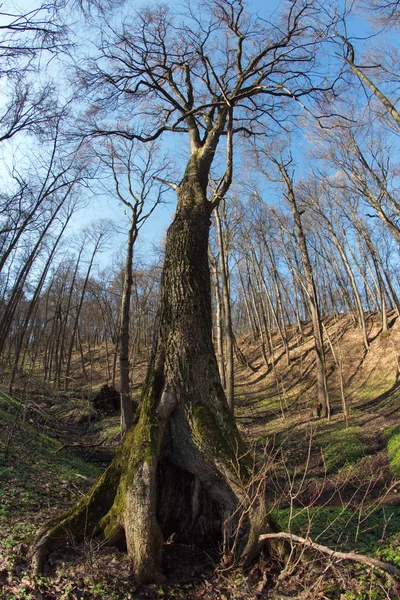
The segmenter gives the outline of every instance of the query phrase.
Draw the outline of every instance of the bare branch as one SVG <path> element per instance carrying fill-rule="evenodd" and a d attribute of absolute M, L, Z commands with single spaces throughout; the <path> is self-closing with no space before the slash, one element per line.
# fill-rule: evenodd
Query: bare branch
<path fill-rule="evenodd" d="M 263 541 L 275 539 L 281 539 L 307 547 L 328 555 L 332 561 L 339 560 L 337 561 L 349 560 L 370 566 L 378 568 L 392 576 L 397 578 L 400 577 L 400 569 L 392 565 L 371 557 L 365 555 L 348 552 L 335 551 L 328 547 L 317 543 L 308 538 L 304 538 L 291 533 L 282 532 L 259 535 L 259 540 Z"/>

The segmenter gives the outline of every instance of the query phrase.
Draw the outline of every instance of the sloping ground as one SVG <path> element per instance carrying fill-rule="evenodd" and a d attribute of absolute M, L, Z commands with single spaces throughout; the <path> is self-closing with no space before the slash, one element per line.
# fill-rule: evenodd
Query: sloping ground
<path fill-rule="evenodd" d="M 238 364 L 236 373 L 237 411 L 238 421 L 252 440 L 261 442 L 276 436 L 284 437 L 288 432 L 292 438 L 294 428 L 308 430 L 316 427 L 320 430 L 346 427 L 339 422 L 343 420 L 342 403 L 340 388 L 340 372 L 342 373 L 344 393 L 349 412 L 349 426 L 362 427 L 364 434 L 382 432 L 389 426 L 398 424 L 398 413 L 400 406 L 400 383 L 398 376 L 400 353 L 400 324 L 393 314 L 389 321 L 391 326 L 387 334 L 382 334 L 379 319 L 374 315 L 369 315 L 368 324 L 371 346 L 368 353 L 363 347 L 361 333 L 352 323 L 348 316 L 326 322 L 326 331 L 334 350 L 339 365 L 334 361 L 328 343 L 327 352 L 328 385 L 332 406 L 332 421 L 327 424 L 311 416 L 311 407 L 316 398 L 313 348 L 309 325 L 304 326 L 305 340 L 301 341 L 298 331 L 290 331 L 290 362 L 288 366 L 282 345 L 275 335 L 275 368 L 266 368 L 257 343 L 247 337 L 242 341 L 241 349 L 248 359 L 253 369 Z"/>
<path fill-rule="evenodd" d="M 281 345 L 276 338 L 276 369 L 267 369 L 255 342 L 245 339 L 240 348 L 250 360 L 253 368 L 237 367 L 238 385 L 237 417 L 241 427 L 259 449 L 263 448 L 267 457 L 274 457 L 270 464 L 268 494 L 276 514 L 287 530 L 313 538 L 333 548 L 352 550 L 382 557 L 400 567 L 400 384 L 398 378 L 398 364 L 400 349 L 400 322 L 391 314 L 389 333 L 382 334 L 379 319 L 373 314 L 368 319 L 370 350 L 365 352 L 360 331 L 354 327 L 348 316 L 325 323 L 336 357 L 335 362 L 327 344 L 327 364 L 333 416 L 330 423 L 312 416 L 310 409 L 316 396 L 312 342 L 309 336 L 300 345 L 298 332 L 292 332 L 289 367 Z M 339 370 L 342 369 L 344 395 L 349 411 L 348 423 L 343 417 Z"/>
<path fill-rule="evenodd" d="M 337 359 L 333 360 L 328 344 L 329 385 L 333 409 L 332 421 L 327 423 L 309 415 L 314 396 L 314 364 L 309 324 L 304 326 L 304 340 L 295 329 L 290 332 L 291 362 L 289 366 L 278 336 L 274 333 L 275 367 L 268 370 L 263 362 L 258 342 L 245 337 L 239 345 L 253 368 L 237 365 L 236 412 L 239 426 L 255 445 L 262 458 L 255 480 L 266 476 L 268 496 L 272 509 L 284 528 L 330 546 L 377 556 L 400 567 L 400 483 L 395 485 L 395 478 L 400 479 L 400 390 L 397 379 L 398 348 L 400 354 L 400 325 L 392 314 L 389 334 L 382 335 L 379 319 L 372 314 L 368 320 L 371 349 L 365 354 L 360 333 L 348 317 L 327 321 L 326 329 Z M 30 572 L 27 553 L 30 540 L 47 518 L 65 509 L 85 491 L 111 457 L 118 438 L 118 417 L 96 418 L 86 399 L 26 392 L 19 401 L 0 391 L 0 599 L 111 599 L 174 598 L 232 600 L 262 598 L 335 598 L 343 600 L 386 599 L 400 596 L 386 576 L 362 567 L 339 568 L 333 561 L 312 562 L 308 556 L 308 567 L 294 559 L 280 579 L 280 592 L 272 595 L 272 582 L 276 580 L 276 566 L 262 558 L 248 573 L 215 565 L 212 557 L 187 546 L 175 546 L 172 540 L 165 548 L 165 568 L 170 578 L 169 585 L 137 587 L 130 573 L 126 555 L 112 548 L 100 547 L 95 540 L 87 540 L 84 546 L 53 555 L 50 575 L 36 580 Z M 348 424 L 343 420 L 339 373 L 340 365 L 350 414 Z M 142 368 L 135 377 L 138 386 L 143 373 Z"/>
<path fill-rule="evenodd" d="M 265 583 L 256 568 L 246 578 L 239 572 L 215 574 L 215 564 L 211 555 L 190 546 L 175 545 L 172 539 L 166 544 L 164 554 L 164 569 L 169 578 L 167 586 L 137 586 L 131 572 L 127 555 L 115 548 L 102 546 L 96 539 L 86 539 L 84 544 L 53 552 L 50 557 L 49 571 L 46 576 L 36 578 L 30 569 L 29 546 L 40 528 L 46 520 L 63 511 L 87 491 L 111 456 L 117 437 L 119 417 L 109 417 L 98 420 L 91 412 L 85 399 L 52 396 L 51 404 L 47 394 L 35 394 L 18 401 L 0 389 L 0 600 L 126 600 L 170 598 L 212 599 L 217 598 L 252 598 L 253 590 Z"/>
<path fill-rule="evenodd" d="M 82 460 L 62 446 L 66 444 L 48 435 L 50 416 L 33 400 L 18 401 L 0 390 L 0 598 L 35 598 L 41 596 L 29 595 L 32 590 L 28 578 L 25 585 L 23 579 L 26 573 L 28 545 L 44 521 L 59 511 L 67 509 L 95 480 L 101 471 L 99 467 Z M 79 430 L 70 423 L 64 432 L 66 439 L 71 440 L 79 436 Z"/>
<path fill-rule="evenodd" d="M 363 471 L 368 472 L 367 457 L 375 464 L 381 451 L 383 467 L 388 466 L 387 443 L 392 436 L 392 471 L 395 467 L 395 428 L 399 425 L 400 403 L 400 381 L 398 377 L 400 350 L 400 323 L 393 314 L 389 320 L 390 326 L 388 333 L 382 335 L 380 322 L 376 315 L 370 315 L 368 323 L 371 346 L 369 352 L 365 352 L 360 331 L 354 326 L 348 316 L 325 323 L 326 331 L 333 346 L 337 361 L 334 360 L 327 344 L 327 363 L 329 392 L 332 405 L 332 417 L 330 423 L 312 416 L 310 408 L 316 399 L 313 353 L 311 335 L 302 342 L 297 331 L 292 332 L 290 357 L 291 361 L 288 366 L 281 346 L 275 338 L 277 357 L 274 369 L 267 369 L 255 342 L 245 338 L 241 349 L 250 359 L 253 369 L 237 365 L 237 420 L 248 437 L 260 446 L 267 444 L 272 447 L 284 446 L 286 459 L 292 468 L 319 470 L 332 475 L 338 472 L 348 463 L 354 464 L 361 459 Z M 344 395 L 349 414 L 348 422 L 344 421 L 340 388 L 340 370 L 342 374 Z M 308 325 L 304 330 L 311 333 Z"/>

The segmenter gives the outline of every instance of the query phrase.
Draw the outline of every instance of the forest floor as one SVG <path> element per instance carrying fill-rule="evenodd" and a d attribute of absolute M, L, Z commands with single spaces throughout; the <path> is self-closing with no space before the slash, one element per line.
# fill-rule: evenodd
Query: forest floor
<path fill-rule="evenodd" d="M 247 361 L 246 365 L 236 364 L 236 414 L 239 427 L 261 460 L 254 478 L 267 481 L 267 493 L 272 513 L 280 522 L 282 529 L 335 549 L 376 557 L 400 568 L 400 384 L 399 377 L 400 323 L 391 315 L 389 333 L 382 334 L 379 319 L 372 314 L 368 319 L 370 350 L 365 352 L 360 334 L 347 316 L 325 323 L 332 416 L 330 422 L 311 416 L 315 395 L 314 368 L 310 327 L 304 326 L 303 337 L 294 329 L 290 333 L 290 365 L 276 334 L 273 339 L 275 350 L 274 365 L 267 366 L 263 360 L 259 343 L 248 337 L 240 340 L 240 347 Z M 277 598 L 364 600 L 394 599 L 400 597 L 400 588 L 381 570 L 349 562 L 342 565 L 325 557 L 319 560 L 294 550 L 277 586 L 278 565 L 263 557 L 245 574 L 238 568 L 220 565 L 215 551 L 204 553 L 190 546 L 165 544 L 164 568 L 168 578 L 168 585 L 138 586 L 131 573 L 126 553 L 100 544 L 94 539 L 87 539 L 84 545 L 53 553 L 49 572 L 44 577 L 34 577 L 29 567 L 29 545 L 40 527 L 51 517 L 66 509 L 86 492 L 112 458 L 119 441 L 119 418 L 115 415 L 99 418 L 84 396 L 57 394 L 31 381 L 10 396 L 0 388 L 0 598 L 10 600 L 146 599 L 180 598 L 214 600 Z M 137 371 L 137 395 L 144 368 Z M 343 397 L 348 409 L 348 419 L 343 419 Z M 98 387 L 105 383 L 99 378 Z"/>

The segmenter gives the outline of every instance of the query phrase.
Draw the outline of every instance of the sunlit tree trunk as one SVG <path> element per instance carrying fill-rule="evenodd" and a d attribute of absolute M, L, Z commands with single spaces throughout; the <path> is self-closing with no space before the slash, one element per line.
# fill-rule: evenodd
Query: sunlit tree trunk
<path fill-rule="evenodd" d="M 130 366 L 129 353 L 130 319 L 131 296 L 133 281 L 132 268 L 133 270 L 133 250 L 137 235 L 137 224 L 133 219 L 128 234 L 128 240 L 124 270 L 124 281 L 121 302 L 120 325 L 120 345 L 119 349 L 120 369 L 121 418 L 121 436 L 124 437 L 132 422 L 133 416 L 133 409 L 130 392 Z"/>
<path fill-rule="evenodd" d="M 327 381 L 325 353 L 323 338 L 322 322 L 315 283 L 313 274 L 313 270 L 308 251 L 306 237 L 304 231 L 301 217 L 301 213 L 298 208 L 292 180 L 285 165 L 276 161 L 275 163 L 278 167 L 286 187 L 286 198 L 291 207 L 296 234 L 296 241 L 299 247 L 304 271 L 308 299 L 312 320 L 315 349 L 317 380 L 317 387 L 318 401 L 321 406 L 321 416 L 329 419 L 331 413 Z"/>
<path fill-rule="evenodd" d="M 224 309 L 223 312 L 224 319 L 225 345 L 225 373 L 226 377 L 225 384 L 225 391 L 229 407 L 233 412 L 234 408 L 234 337 L 232 325 L 229 285 L 229 280 L 227 259 L 221 219 L 217 206 L 215 214 L 218 238 L 219 258 L 222 289 L 222 296 Z"/>
<path fill-rule="evenodd" d="M 217 358 L 222 387 L 226 388 L 225 366 L 223 339 L 223 315 L 222 317 L 223 310 L 219 280 L 219 276 L 217 262 L 214 256 L 210 256 L 210 263 L 213 274 L 216 306 L 215 317 L 216 341 Z"/>

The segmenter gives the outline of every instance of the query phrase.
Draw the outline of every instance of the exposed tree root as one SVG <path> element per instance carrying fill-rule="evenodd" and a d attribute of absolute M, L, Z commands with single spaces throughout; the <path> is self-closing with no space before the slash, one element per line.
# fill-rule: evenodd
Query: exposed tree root
<path fill-rule="evenodd" d="M 258 554 L 260 547 L 259 534 L 272 528 L 267 509 L 260 495 L 255 497 L 251 490 L 251 457 L 242 449 L 238 457 L 241 441 L 233 424 L 233 420 L 227 408 L 223 419 L 225 433 L 216 424 L 216 415 L 203 406 L 186 410 L 177 406 L 164 391 L 154 414 L 149 401 L 142 405 L 138 421 L 128 433 L 122 449 L 94 487 L 70 510 L 52 521 L 40 532 L 32 550 L 33 563 L 37 574 L 43 571 L 47 557 L 55 548 L 95 536 L 112 543 L 125 540 L 137 580 L 143 583 L 152 581 L 161 582 L 166 580 L 161 570 L 161 554 L 163 541 L 173 534 L 180 541 L 201 546 L 210 542 L 222 548 L 226 558 L 247 564 Z"/>
<path fill-rule="evenodd" d="M 47 522 L 44 528 L 39 532 L 31 551 L 32 564 L 36 574 L 42 573 L 44 569 L 46 560 L 51 552 L 61 545 L 65 545 L 72 541 L 77 541 L 100 533 L 100 524 L 102 519 L 108 512 L 113 505 L 121 473 L 121 464 L 119 458 L 117 457 L 87 494 L 75 505 L 65 513 Z"/>

